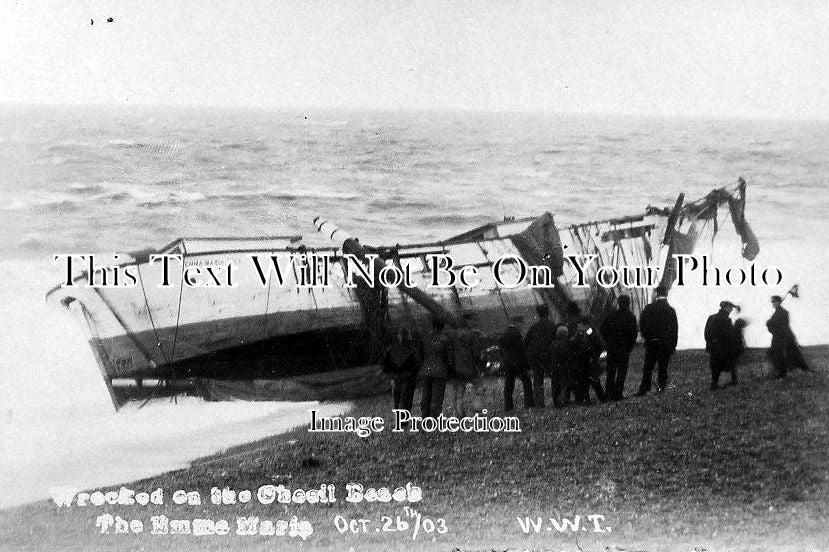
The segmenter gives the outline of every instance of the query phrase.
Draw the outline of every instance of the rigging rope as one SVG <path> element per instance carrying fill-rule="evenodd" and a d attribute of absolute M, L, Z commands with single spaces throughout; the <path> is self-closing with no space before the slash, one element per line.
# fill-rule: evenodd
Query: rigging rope
<path fill-rule="evenodd" d="M 157 346 L 166 365 L 168 363 L 167 358 L 161 343 L 159 335 L 152 316 L 145 288 L 141 271 L 140 264 L 136 265 L 142 292 L 148 316 L 156 341 Z"/>
<path fill-rule="evenodd" d="M 173 364 L 175 356 L 175 349 L 176 349 L 180 318 L 182 299 L 183 295 L 184 273 L 184 256 L 182 256 L 180 279 L 180 285 L 175 327 L 172 346 L 171 354 L 169 362 L 172 373 L 172 379 L 175 380 L 176 378 L 175 368 Z M 177 396 L 173 394 L 173 400 L 177 405 Z"/>
<path fill-rule="evenodd" d="M 172 363 L 172 358 L 167 357 L 163 348 L 150 308 L 146 292 L 140 267 L 140 264 L 136 265 L 142 292 L 144 299 L 147 312 L 156 341 L 156 342 L 165 364 L 173 370 L 173 377 L 175 377 L 175 372 Z M 182 268 L 179 294 L 178 309 L 172 347 L 172 353 L 174 356 L 179 326 L 180 314 L 183 291 L 183 284 L 184 260 L 182 257 Z M 163 378 L 159 378 L 150 395 L 138 408 L 142 408 L 148 404 L 150 400 L 154 398 L 158 390 L 163 384 L 165 380 Z"/>

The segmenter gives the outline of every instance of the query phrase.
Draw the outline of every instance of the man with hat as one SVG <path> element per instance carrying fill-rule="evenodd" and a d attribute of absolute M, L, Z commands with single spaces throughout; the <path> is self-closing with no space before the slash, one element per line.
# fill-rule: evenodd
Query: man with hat
<path fill-rule="evenodd" d="M 474 327 L 475 312 L 463 313 L 465 325 L 453 332 L 454 374 L 452 379 L 453 399 L 454 412 L 457 417 L 466 417 L 466 410 L 467 396 L 471 394 L 474 402 L 474 390 L 481 386 L 483 369 L 482 357 L 484 346 L 484 339 L 481 331 Z"/>
<path fill-rule="evenodd" d="M 513 396 L 516 378 L 520 379 L 523 387 L 524 397 L 524 406 L 531 409 L 535 406 L 525 346 L 520 327 L 524 320 L 522 316 L 516 316 L 510 319 L 510 323 L 497 342 L 501 352 L 501 367 L 505 377 L 504 390 L 504 403 L 506 412 L 514 409 L 514 401 Z"/>
<path fill-rule="evenodd" d="M 447 332 L 444 331 L 445 323 L 443 319 L 436 317 L 432 317 L 432 332 L 425 340 L 423 346 L 423 359 L 421 369 L 419 374 L 422 381 L 421 398 L 421 417 L 438 417 L 442 411 L 447 379 L 454 370 L 454 356 L 452 348 L 452 343 Z"/>
<path fill-rule="evenodd" d="M 788 311 L 782 307 L 782 298 L 775 294 L 771 299 L 774 312 L 766 324 L 768 330 L 772 335 L 771 347 L 768 354 L 777 373 L 777 377 L 782 378 L 786 377 L 789 364 L 793 364 L 806 372 L 810 369 L 803 358 L 795 337 L 790 327 Z"/>
<path fill-rule="evenodd" d="M 667 297 L 667 288 L 661 286 L 656 289 L 656 299 L 644 308 L 640 318 L 640 330 L 645 346 L 645 355 L 642 378 L 637 395 L 641 397 L 650 391 L 652 384 L 652 374 L 654 367 L 658 366 L 657 393 L 665 390 L 668 380 L 668 366 L 671 358 L 676 348 L 678 337 L 678 323 L 675 309 L 668 304 Z"/>
<path fill-rule="evenodd" d="M 734 365 L 736 348 L 734 327 L 729 315 L 735 307 L 731 301 L 725 300 L 720 302 L 720 308 L 718 312 L 708 317 L 704 331 L 706 348 L 710 356 L 711 382 L 710 386 L 711 390 L 719 389 L 719 378 L 721 373 L 725 371 L 731 371 L 731 385 L 736 385 L 737 381 L 736 370 Z"/>
<path fill-rule="evenodd" d="M 540 304 L 535 307 L 539 318 L 529 329 L 525 338 L 526 351 L 532 375 L 532 385 L 534 393 L 534 402 L 537 407 L 545 407 L 545 374 L 550 371 L 552 346 L 556 336 L 556 325 L 549 319 L 549 307 L 545 304 Z"/>
<path fill-rule="evenodd" d="M 577 404 L 584 405 L 590 404 L 589 393 L 591 386 L 601 402 L 608 400 L 599 380 L 599 371 L 598 360 L 603 348 L 602 340 L 592 328 L 592 318 L 588 315 L 582 315 L 577 324 L 576 334 L 570 339 L 571 361 L 573 369 L 573 381 Z"/>
<path fill-rule="evenodd" d="M 630 297 L 626 295 L 620 295 L 618 299 L 618 309 L 609 315 L 601 325 L 600 331 L 607 347 L 606 380 L 605 390 L 610 400 L 619 400 L 623 399 L 623 393 L 630 355 L 638 334 L 638 327 L 636 319 L 630 309 Z"/>

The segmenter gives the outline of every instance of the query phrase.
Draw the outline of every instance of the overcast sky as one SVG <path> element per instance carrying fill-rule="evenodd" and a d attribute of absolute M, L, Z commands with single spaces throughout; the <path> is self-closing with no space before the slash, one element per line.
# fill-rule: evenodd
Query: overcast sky
<path fill-rule="evenodd" d="M 19 1 L 0 2 L 0 102 L 207 105 L 407 109 L 538 110 L 568 113 L 612 113 L 829 119 L 829 1 L 678 1 L 608 2 L 417 1 L 103 0 Z"/>

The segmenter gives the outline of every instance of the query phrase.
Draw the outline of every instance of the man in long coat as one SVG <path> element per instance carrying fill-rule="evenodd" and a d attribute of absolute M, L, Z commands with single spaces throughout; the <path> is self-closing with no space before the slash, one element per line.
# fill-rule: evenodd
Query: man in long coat
<path fill-rule="evenodd" d="M 481 331 L 471 326 L 474 322 L 474 313 L 465 313 L 463 317 L 467 326 L 457 329 L 453 333 L 454 373 L 452 380 L 453 396 L 453 404 L 455 415 L 459 417 L 466 417 L 466 405 L 468 396 L 472 394 L 474 403 L 475 390 L 481 385 L 483 369 L 482 357 L 484 346 L 484 339 Z"/>
<path fill-rule="evenodd" d="M 444 331 L 445 323 L 442 319 L 432 318 L 432 332 L 427 336 L 423 346 L 423 358 L 420 376 L 422 381 L 421 400 L 421 416 L 426 417 L 438 417 L 442 411 L 445 394 L 446 383 L 448 378 L 453 371 L 453 364 L 454 358 L 452 344 L 448 332 Z"/>
<path fill-rule="evenodd" d="M 736 333 L 729 315 L 736 306 L 729 301 L 722 301 L 718 312 L 709 316 L 706 322 L 704 333 L 706 348 L 710 356 L 711 381 L 710 388 L 714 390 L 718 389 L 720 374 L 725 371 L 731 371 L 731 385 L 736 385 L 737 381 L 735 367 L 737 345 L 736 340 Z"/>
<path fill-rule="evenodd" d="M 675 310 L 667 303 L 667 288 L 659 287 L 656 291 L 656 299 L 644 308 L 640 318 L 640 331 L 645 343 L 645 355 L 642 380 L 637 395 L 641 396 L 646 394 L 650 391 L 652 384 L 652 374 L 654 367 L 658 365 L 657 393 L 666 390 L 668 379 L 668 366 L 672 355 L 676 348 L 678 336 L 678 324 Z"/>
<path fill-rule="evenodd" d="M 630 310 L 630 297 L 622 294 L 618 299 L 618 308 L 605 319 L 600 328 L 600 332 L 607 348 L 605 393 L 612 400 L 621 400 L 623 396 L 624 385 L 628 368 L 629 357 L 637 338 L 638 328 L 636 318 Z"/>
<path fill-rule="evenodd" d="M 590 404 L 589 391 L 591 387 L 600 401 L 604 402 L 608 399 L 599 380 L 599 371 L 598 360 L 603 350 L 602 341 L 592 327 L 592 319 L 587 315 L 583 315 L 577 324 L 576 334 L 570 340 L 571 361 L 573 369 L 573 379 L 577 404 L 585 405 Z"/>
<path fill-rule="evenodd" d="M 771 299 L 774 312 L 766 324 L 768 330 L 772 335 L 771 347 L 768 354 L 779 378 L 786 378 L 789 364 L 793 364 L 805 371 L 810 370 L 801 353 L 796 339 L 790 327 L 788 311 L 782 307 L 782 297 L 775 295 Z"/>
<path fill-rule="evenodd" d="M 526 350 L 533 378 L 532 385 L 534 393 L 534 401 L 536 406 L 545 407 L 545 374 L 551 370 L 552 360 L 551 356 L 553 343 L 556 337 L 556 326 L 549 318 L 549 307 L 545 304 L 541 304 L 536 307 L 539 318 L 529 329 L 525 338 Z"/>
<path fill-rule="evenodd" d="M 516 378 L 521 379 L 524 395 L 524 407 L 530 408 L 535 406 L 524 341 L 519 326 L 524 320 L 520 317 L 514 317 L 498 341 L 502 359 L 502 370 L 505 376 L 504 389 L 504 403 L 506 412 L 514 409 L 514 400 L 513 396 Z"/>

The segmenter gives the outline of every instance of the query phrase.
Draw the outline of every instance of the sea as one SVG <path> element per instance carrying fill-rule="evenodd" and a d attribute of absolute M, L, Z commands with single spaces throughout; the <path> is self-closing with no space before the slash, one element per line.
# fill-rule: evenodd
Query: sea
<path fill-rule="evenodd" d="M 761 243 L 756 268 L 778 267 L 784 278 L 778 286 L 692 286 L 671 293 L 680 321 L 680 347 L 703 347 L 702 325 L 723 298 L 737 302 L 749 324 L 745 335 L 749 346 L 767 347 L 770 340 L 764 323 L 771 313 L 769 298 L 798 284 L 799 298 L 786 297 L 794 331 L 802 344 L 829 343 L 829 286 L 825 283 L 829 203 L 829 122 L 568 115 L 527 113 L 334 111 L 316 109 L 6 106 L 0 108 L 0 440 L 0 508 L 46 497 L 53 486 L 87 488 L 120 483 L 184 466 L 195 458 L 307 422 L 308 403 L 207 403 L 191 398 L 175 402 L 164 399 L 114 412 L 83 332 L 66 314 L 47 308 L 44 294 L 62 279 L 62 265 L 53 263 L 53 255 L 97 253 L 106 261 L 115 253 L 160 247 L 180 236 L 229 236 L 302 235 L 305 244 L 328 245 L 314 230 L 311 219 L 320 215 L 369 245 L 420 242 L 445 238 L 488 222 L 551 212 L 559 225 L 641 213 L 646 206 L 671 206 L 681 191 L 691 200 L 743 177 L 748 182 L 746 216 Z M 713 242 L 699 245 L 720 269 L 751 267 L 740 255 L 739 239 L 726 226 Z M 327 405 L 332 413 L 348 405 Z"/>

